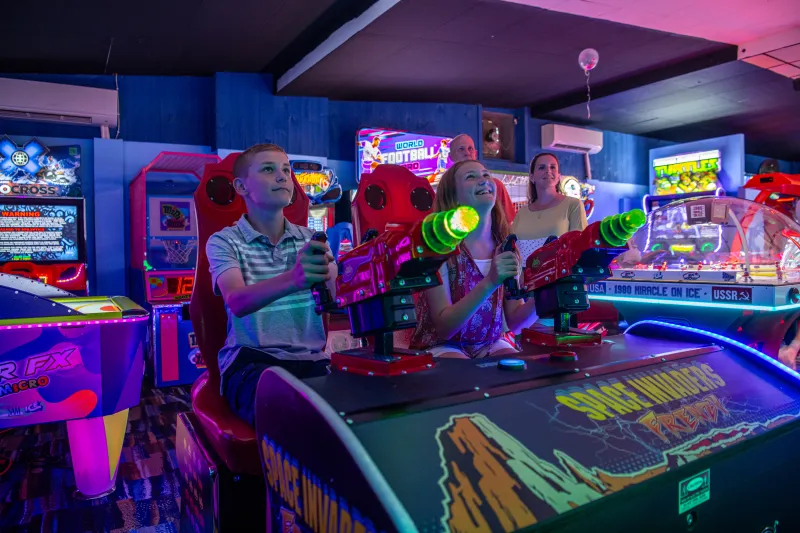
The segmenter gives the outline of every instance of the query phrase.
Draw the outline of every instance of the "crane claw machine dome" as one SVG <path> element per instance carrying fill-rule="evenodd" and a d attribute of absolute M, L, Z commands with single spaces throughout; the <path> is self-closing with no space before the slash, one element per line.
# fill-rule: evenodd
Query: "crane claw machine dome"
<path fill-rule="evenodd" d="M 612 301 L 628 324 L 647 319 L 656 319 L 712 331 L 738 340 L 774 356 L 800 315 L 800 225 L 780 212 L 765 205 L 738 198 L 713 196 L 680 200 L 654 210 L 648 216 L 647 223 L 631 238 L 630 249 L 612 263 L 613 276 L 607 281 L 589 285 L 591 299 Z"/>

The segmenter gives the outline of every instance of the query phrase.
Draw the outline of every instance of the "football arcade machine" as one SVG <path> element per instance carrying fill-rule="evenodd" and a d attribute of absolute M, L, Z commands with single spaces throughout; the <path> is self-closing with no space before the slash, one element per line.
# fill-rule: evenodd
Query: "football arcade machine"
<path fill-rule="evenodd" d="M 195 279 L 197 233 L 193 194 L 199 183 L 206 164 L 220 162 L 216 155 L 162 152 L 134 178 L 130 186 L 131 216 L 131 251 L 134 291 L 152 308 L 152 324 L 150 348 L 151 369 L 156 387 L 192 384 L 206 368 L 197 345 L 189 313 L 189 304 Z"/>
<path fill-rule="evenodd" d="M 592 299 L 612 302 L 629 324 L 646 319 L 656 319 L 725 335 L 774 357 L 800 313 L 800 225 L 774 209 L 740 198 L 711 196 L 678 201 L 656 210 L 648 218 L 647 225 L 637 232 L 633 239 L 641 254 L 631 250 L 621 255 L 612 266 L 613 277 L 588 286 Z M 653 249 L 652 243 L 659 238 L 656 222 L 664 219 L 680 219 L 696 235 L 709 235 L 710 246 L 700 245 L 689 238 L 685 245 Z"/>
<path fill-rule="evenodd" d="M 79 295 L 88 293 L 84 209 L 79 171 L 81 160 L 79 146 L 46 146 L 35 138 L 20 146 L 6 136 L 0 139 L 0 272 L 21 276 L 39 281 Z"/>
<path fill-rule="evenodd" d="M 360 165 L 356 178 L 360 183 L 361 175 L 370 173 L 380 164 L 390 164 L 399 165 L 409 169 L 416 175 L 427 179 L 434 188 L 444 173 L 452 164 L 449 158 L 451 138 L 389 130 L 375 129 L 360 129 L 357 134 L 357 160 Z"/>
<path fill-rule="evenodd" d="M 537 343 L 526 343 L 517 358 L 438 359 L 396 350 L 390 346 L 368 358 L 367 353 L 333 354 L 331 375 L 301 381 L 277 367 L 264 372 L 257 391 L 256 430 L 268 492 L 268 511 L 273 531 L 369 531 L 407 533 L 431 531 L 556 531 L 568 533 L 627 530 L 654 533 L 739 531 L 768 532 L 800 530 L 800 517 L 793 511 L 795 495 L 776 479 L 800 474 L 794 451 L 800 443 L 800 375 L 754 349 L 716 334 L 652 320 L 635 324 L 624 334 L 602 339 L 569 329 L 570 315 L 589 307 L 585 286 L 607 279 L 610 260 L 624 251 L 627 239 L 645 217 L 641 211 L 599 220 L 582 232 L 571 232 L 536 251 L 528 260 L 520 295 L 535 298 L 542 316 L 556 318 L 553 332 L 537 332 Z M 394 228 L 342 258 L 357 274 L 337 279 L 337 295 L 353 317 L 370 317 L 357 309 L 393 296 L 434 260 L 415 232 Z M 387 253 L 363 262 L 369 247 L 382 247 Z M 384 313 L 385 326 L 401 325 L 397 314 Z"/>

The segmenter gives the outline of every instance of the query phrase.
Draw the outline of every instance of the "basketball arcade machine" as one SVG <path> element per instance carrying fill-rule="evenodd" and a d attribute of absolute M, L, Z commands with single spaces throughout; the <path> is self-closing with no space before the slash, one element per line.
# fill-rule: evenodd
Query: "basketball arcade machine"
<path fill-rule="evenodd" d="M 5 135 L 0 140 L 0 272 L 33 279 L 77 295 L 88 294 L 85 224 L 85 206 L 78 169 L 81 163 L 79 146 L 55 146 L 49 148 L 36 138 L 31 139 L 21 147 Z"/>
<path fill-rule="evenodd" d="M 130 185 L 131 219 L 131 258 L 133 294 L 144 300 L 152 308 L 152 323 L 150 349 L 151 368 L 155 385 L 161 387 L 189 384 L 195 381 L 206 368 L 197 345 L 189 313 L 189 303 L 194 285 L 196 261 L 197 232 L 193 194 L 200 182 L 205 165 L 221 161 L 216 155 L 162 152 L 136 176 Z"/>

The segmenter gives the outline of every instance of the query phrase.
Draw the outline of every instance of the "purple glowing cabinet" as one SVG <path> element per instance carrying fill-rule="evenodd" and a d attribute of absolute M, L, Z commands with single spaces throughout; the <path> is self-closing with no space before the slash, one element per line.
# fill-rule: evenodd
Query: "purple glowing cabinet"
<path fill-rule="evenodd" d="M 143 360 L 149 313 L 125 297 L 77 297 L 34 281 L 0 274 L 0 385 L 0 429 L 61 421 L 66 421 L 77 490 L 82 497 L 96 498 L 113 492 L 130 408 L 139 404 L 143 373 Z"/>

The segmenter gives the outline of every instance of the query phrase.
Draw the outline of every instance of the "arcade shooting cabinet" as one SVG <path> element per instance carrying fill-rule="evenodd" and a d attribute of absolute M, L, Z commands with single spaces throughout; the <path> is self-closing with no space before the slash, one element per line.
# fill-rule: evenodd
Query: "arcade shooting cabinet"
<path fill-rule="evenodd" d="M 581 232 L 569 232 L 530 256 L 519 295 L 536 298 L 542 316 L 556 318 L 554 331 L 531 334 L 518 357 L 473 360 L 441 359 L 395 351 L 385 343 L 373 352 L 333 354 L 331 375 L 300 381 L 281 369 L 268 369 L 258 386 L 256 431 L 268 490 L 268 514 L 273 531 L 375 531 L 408 533 L 426 531 L 593 531 L 702 532 L 737 531 L 757 533 L 800 530 L 794 494 L 778 481 L 800 475 L 794 452 L 800 444 L 800 375 L 751 348 L 716 334 L 652 320 L 633 325 L 625 334 L 602 338 L 569 329 L 569 315 L 589 307 L 585 285 L 608 278 L 611 259 L 625 251 L 625 241 L 644 218 L 640 211 L 602 219 Z M 435 229 L 438 221 L 429 219 L 419 225 L 392 229 L 343 256 L 343 273 L 337 280 L 339 304 L 348 308 L 354 329 L 383 335 L 387 328 L 406 325 L 403 287 L 418 287 L 449 254 L 457 236 L 445 231 L 448 243 L 426 242 L 425 222 Z M 454 220 L 442 217 L 445 228 Z"/>
<path fill-rule="evenodd" d="M 216 155 L 186 153 L 162 152 L 138 174 L 130 185 L 132 292 L 152 310 L 152 321 L 149 370 L 157 387 L 191 384 L 205 371 L 205 365 L 197 344 L 189 313 L 189 303 L 194 286 L 197 251 L 197 230 L 193 195 L 200 182 L 205 165 L 221 161 Z"/>

